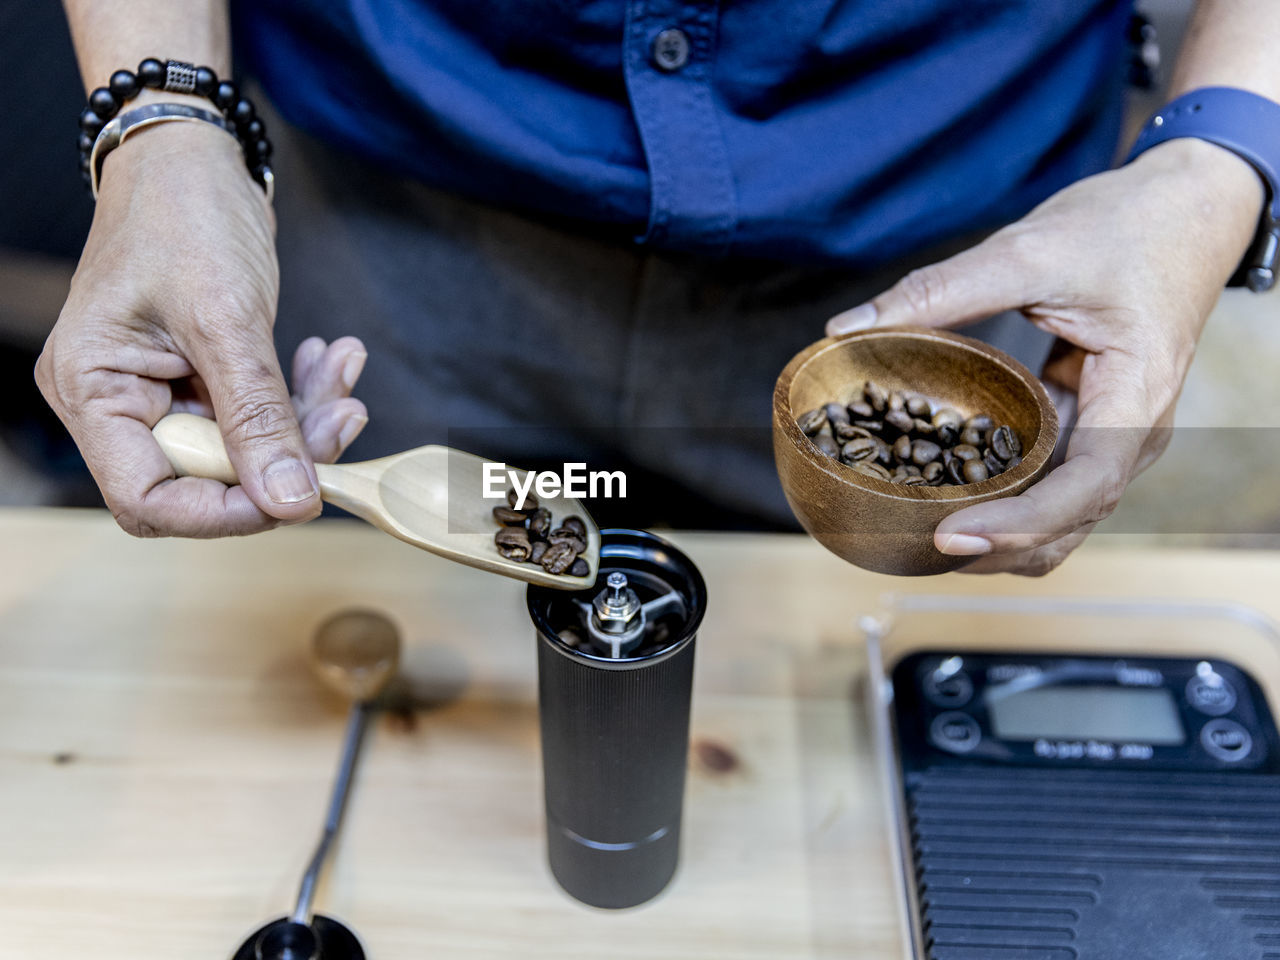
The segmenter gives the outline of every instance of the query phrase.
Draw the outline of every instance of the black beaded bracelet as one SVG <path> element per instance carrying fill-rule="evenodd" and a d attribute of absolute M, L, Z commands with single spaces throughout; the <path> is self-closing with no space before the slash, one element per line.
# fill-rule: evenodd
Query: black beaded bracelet
<path fill-rule="evenodd" d="M 250 175 L 270 196 L 273 176 L 269 162 L 272 149 L 263 124 L 250 100 L 240 96 L 236 83 L 220 80 L 211 68 L 173 60 L 162 62 L 155 58 L 147 58 L 140 63 L 136 72 L 118 70 L 110 76 L 108 86 L 93 90 L 79 118 L 80 169 L 87 188 L 93 183 L 91 158 L 95 142 L 108 122 L 145 87 L 181 94 L 197 94 L 210 100 L 226 120 L 241 146 Z"/>

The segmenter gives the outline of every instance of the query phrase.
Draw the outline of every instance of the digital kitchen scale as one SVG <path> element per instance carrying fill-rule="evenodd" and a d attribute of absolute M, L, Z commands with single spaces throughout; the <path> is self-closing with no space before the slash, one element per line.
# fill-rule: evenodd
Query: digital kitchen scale
<path fill-rule="evenodd" d="M 864 621 L 876 691 L 877 735 L 895 833 L 908 958 L 926 960 L 1280 960 L 1280 745 L 1273 706 L 1280 675 L 1280 635 L 1271 623 L 1247 608 L 1182 604 L 1086 603 L 914 597 L 901 599 L 886 618 Z"/>

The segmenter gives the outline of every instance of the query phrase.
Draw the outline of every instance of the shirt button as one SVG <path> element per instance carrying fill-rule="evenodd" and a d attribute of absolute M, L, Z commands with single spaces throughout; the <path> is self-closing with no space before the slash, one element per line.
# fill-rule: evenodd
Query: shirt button
<path fill-rule="evenodd" d="M 652 47 L 652 60 L 656 67 L 666 72 L 676 72 L 687 64 L 690 52 L 690 44 L 687 34 L 680 29 L 669 28 L 662 31 L 655 37 Z"/>

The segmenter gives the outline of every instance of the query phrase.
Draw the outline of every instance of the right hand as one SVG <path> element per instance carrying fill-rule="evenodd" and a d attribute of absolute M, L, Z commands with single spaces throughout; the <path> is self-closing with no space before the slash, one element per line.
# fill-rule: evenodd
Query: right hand
<path fill-rule="evenodd" d="M 278 289 L 273 213 L 261 189 L 248 177 L 236 140 L 205 124 L 167 123 L 138 134 L 107 158 L 92 226 L 65 305 L 36 365 L 37 385 L 75 440 L 117 522 L 132 535 L 210 537 L 246 534 L 316 517 L 321 508 L 313 461 L 334 461 L 368 420 L 363 404 L 349 395 L 366 357 L 361 342 L 348 336 L 329 345 L 313 337 L 298 348 L 294 363 L 294 397 L 286 388 L 272 339 Z M 173 408 L 215 417 L 242 484 L 231 487 L 203 478 L 177 478 L 150 429 Z"/>

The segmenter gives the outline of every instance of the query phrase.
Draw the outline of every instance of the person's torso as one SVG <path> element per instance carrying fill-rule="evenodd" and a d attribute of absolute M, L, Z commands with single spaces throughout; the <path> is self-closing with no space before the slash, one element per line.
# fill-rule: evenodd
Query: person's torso
<path fill-rule="evenodd" d="M 883 261 L 955 234 L 1012 219 L 1065 184 L 1109 165 L 1118 135 L 1127 0 L 485 0 L 253 0 L 236 4 L 237 49 L 286 116 L 314 134 L 439 187 L 512 208 L 582 223 L 661 247 L 705 254 L 862 264 Z"/>

